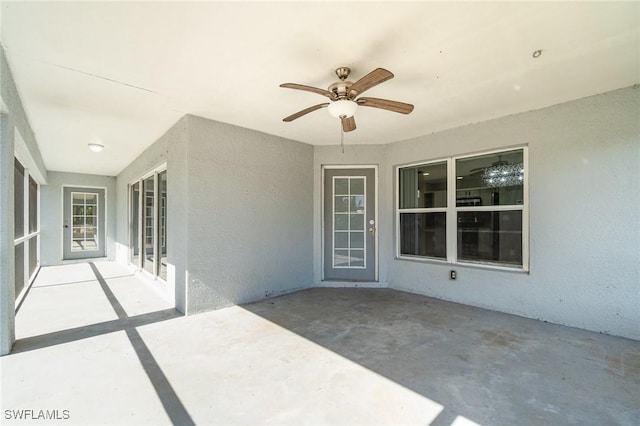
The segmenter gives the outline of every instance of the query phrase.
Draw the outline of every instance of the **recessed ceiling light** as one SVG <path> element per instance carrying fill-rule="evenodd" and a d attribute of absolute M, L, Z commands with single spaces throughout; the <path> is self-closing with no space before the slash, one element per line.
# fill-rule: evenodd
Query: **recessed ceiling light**
<path fill-rule="evenodd" d="M 90 150 L 94 152 L 101 152 L 104 148 L 104 146 L 100 144 L 96 143 L 89 143 L 88 145 Z"/>

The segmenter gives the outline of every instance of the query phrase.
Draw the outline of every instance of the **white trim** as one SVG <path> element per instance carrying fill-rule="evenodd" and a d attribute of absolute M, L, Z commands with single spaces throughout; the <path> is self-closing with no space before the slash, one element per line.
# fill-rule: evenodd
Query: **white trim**
<path fill-rule="evenodd" d="M 367 175 L 362 176 L 332 176 L 332 246 L 331 250 L 332 254 L 332 268 L 337 269 L 355 269 L 366 270 L 367 268 L 367 209 Z M 347 194 L 338 194 L 345 195 L 349 198 L 349 206 L 346 214 L 351 215 L 351 206 L 350 202 L 351 196 L 351 179 L 361 179 L 364 181 L 363 186 L 363 196 L 364 200 L 363 205 L 363 227 L 362 231 L 363 237 L 363 266 L 351 266 L 351 253 L 352 249 L 351 244 L 351 224 L 350 215 L 348 218 L 348 227 L 346 231 L 348 234 L 348 246 L 346 249 L 348 253 L 348 264 L 343 266 L 339 266 L 335 264 L 335 254 L 336 250 L 346 250 L 342 248 L 337 249 L 335 244 L 336 228 L 335 218 L 336 214 L 335 205 L 336 191 L 335 193 L 336 183 L 336 179 L 347 179 L 348 190 Z M 341 215 L 345 212 L 339 212 Z M 345 230 L 339 230 L 340 233 Z M 359 248 L 354 250 L 361 250 Z"/>
<path fill-rule="evenodd" d="M 22 243 L 29 240 L 34 237 L 39 235 L 40 233 L 40 231 L 35 231 L 35 232 L 25 235 L 24 236 L 14 240 L 14 246 Z"/>
<path fill-rule="evenodd" d="M 447 161 L 447 168 L 448 172 L 447 179 L 447 207 L 445 233 L 447 262 L 454 264 L 458 262 L 457 255 L 457 219 L 456 206 L 457 202 L 456 181 L 457 177 L 456 162 L 454 158 L 449 158 Z"/>
<path fill-rule="evenodd" d="M 140 177 L 129 182 L 127 186 L 127 194 L 128 204 L 127 213 L 128 217 L 127 246 L 127 259 L 128 265 L 132 265 L 147 278 L 161 283 L 168 286 L 168 279 L 164 279 L 160 277 L 160 271 L 162 259 L 160 244 L 159 222 L 162 196 L 160 196 L 159 185 L 160 185 L 159 176 L 162 172 L 167 172 L 167 179 L 168 175 L 167 161 L 164 161 Z M 146 228 L 145 221 L 145 201 L 144 180 L 153 177 L 153 197 L 154 201 L 153 208 L 153 253 L 154 259 L 152 272 L 145 269 L 146 259 L 146 249 L 145 240 L 146 232 L 142 231 Z M 139 252 L 137 265 L 131 262 L 132 254 L 132 247 L 131 247 L 133 224 L 133 218 L 131 214 L 132 188 L 134 184 L 139 184 L 138 211 L 138 236 L 137 234 Z"/>
<path fill-rule="evenodd" d="M 528 144 L 498 148 L 493 150 L 448 157 L 444 159 L 435 159 L 396 165 L 395 170 L 396 180 L 394 194 L 396 224 L 395 229 L 396 259 L 465 266 L 472 266 L 487 269 L 523 272 L 529 272 L 530 240 L 529 207 L 529 181 Z M 456 186 L 457 182 L 456 164 L 457 160 L 506 152 L 522 150 L 523 156 L 524 177 L 523 182 L 523 204 L 506 205 L 458 207 L 456 198 L 457 194 Z M 466 211 L 522 211 L 522 228 L 521 232 L 522 242 L 522 266 L 513 266 L 483 261 L 466 261 L 457 259 L 457 213 Z M 446 161 L 447 165 L 447 208 L 417 208 L 401 209 L 399 204 L 400 200 L 400 173 L 401 169 L 431 164 Z M 442 259 L 433 257 L 405 255 L 401 254 L 400 231 L 400 214 L 405 213 L 421 213 L 442 212 L 446 211 L 446 247 L 447 259 Z"/>
<path fill-rule="evenodd" d="M 14 240 L 14 252 L 18 246 L 22 244 L 23 265 L 23 289 L 17 294 L 15 294 L 14 307 L 17 309 L 21 304 L 24 298 L 31 287 L 36 276 L 40 269 L 40 246 L 41 242 L 40 233 L 40 211 L 41 207 L 40 200 L 40 184 L 37 179 L 32 173 L 32 169 L 26 166 L 25 157 L 21 157 L 18 152 L 14 151 L 14 169 L 16 159 L 23 168 L 23 201 L 22 205 L 23 211 L 23 236 Z M 32 178 L 36 184 L 36 231 L 30 233 L 30 215 L 31 211 L 30 184 Z M 30 266 L 31 254 L 30 245 L 33 238 L 36 238 L 36 249 L 35 268 L 31 275 Z"/>
<path fill-rule="evenodd" d="M 134 183 L 137 181 L 143 180 L 153 175 L 161 172 L 167 169 L 167 161 L 163 161 L 156 166 L 150 169 L 146 172 L 141 175 L 136 179 L 133 180 L 129 183 Z"/>
<path fill-rule="evenodd" d="M 23 138 L 18 127 L 14 126 L 14 155 L 25 168 L 31 170 L 30 175 L 40 185 L 47 183 L 46 178 L 36 164 L 36 162 L 33 158 L 26 143 Z"/>
<path fill-rule="evenodd" d="M 62 204 L 61 202 L 61 217 L 63 222 L 61 228 L 61 255 L 60 259 L 64 261 L 87 260 L 85 259 L 65 259 L 64 252 L 64 230 L 65 232 L 64 223 L 65 218 L 64 211 L 64 192 L 65 188 L 94 189 L 103 189 L 104 191 L 105 204 L 104 232 L 104 256 L 97 256 L 96 258 L 108 257 L 107 237 L 108 233 L 108 191 L 107 187 L 99 186 L 78 185 L 64 184 L 61 187 Z"/>
<path fill-rule="evenodd" d="M 522 238 L 523 243 L 522 254 L 522 267 L 523 271 L 529 272 L 530 260 L 530 237 L 529 210 L 530 212 L 529 203 L 529 166 L 528 145 L 523 148 L 523 165 L 524 169 L 523 188 Z"/>

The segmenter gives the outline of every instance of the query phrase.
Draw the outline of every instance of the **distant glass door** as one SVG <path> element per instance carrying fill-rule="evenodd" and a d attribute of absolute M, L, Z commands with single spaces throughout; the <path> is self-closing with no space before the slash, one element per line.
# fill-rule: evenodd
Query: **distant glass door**
<path fill-rule="evenodd" d="M 129 195 L 130 199 L 130 234 L 129 243 L 131 263 L 153 275 L 166 281 L 167 275 L 167 174 L 165 169 L 154 173 L 130 185 Z"/>
<path fill-rule="evenodd" d="M 153 275 L 156 275 L 155 266 L 155 250 L 154 243 L 156 235 L 155 229 L 155 218 L 156 216 L 154 207 L 155 205 L 155 175 L 143 180 L 143 229 L 142 227 L 143 237 L 144 256 L 142 260 L 143 268 Z"/>
<path fill-rule="evenodd" d="M 65 187 L 63 193 L 64 214 L 63 233 L 63 259 L 77 259 L 105 257 L 105 189 Z"/>

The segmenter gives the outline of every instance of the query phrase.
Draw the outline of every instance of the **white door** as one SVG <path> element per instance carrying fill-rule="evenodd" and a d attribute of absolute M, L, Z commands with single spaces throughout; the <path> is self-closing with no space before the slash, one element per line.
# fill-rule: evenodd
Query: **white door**
<path fill-rule="evenodd" d="M 376 168 L 324 168 L 324 254 L 324 280 L 357 281 L 375 281 L 377 268 L 376 263 L 376 232 L 377 224 L 375 196 L 376 184 Z"/>

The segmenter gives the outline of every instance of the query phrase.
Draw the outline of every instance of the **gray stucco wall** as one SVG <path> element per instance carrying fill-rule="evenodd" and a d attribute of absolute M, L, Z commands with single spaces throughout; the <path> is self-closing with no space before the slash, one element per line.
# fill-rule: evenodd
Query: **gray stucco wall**
<path fill-rule="evenodd" d="M 312 281 L 313 259 L 312 251 L 313 207 L 313 146 L 234 126 L 190 116 L 189 120 L 188 157 L 188 313 L 194 313 L 280 294 L 311 286 Z"/>
<path fill-rule="evenodd" d="M 636 339 L 640 337 L 640 90 L 628 88 L 535 111 L 467 126 L 390 145 L 387 159 L 390 165 L 383 174 L 388 186 L 394 186 L 394 166 L 409 162 L 434 159 L 523 144 L 529 145 L 530 243 L 530 274 L 478 269 L 466 266 L 416 262 L 387 257 L 388 266 L 387 283 L 393 288 L 562 324 Z M 381 244 L 395 248 L 395 233 L 387 232 Z M 392 191 L 380 195 L 386 206 L 393 206 Z M 447 276 L 450 269 L 457 269 L 458 279 L 451 282 Z"/>
<path fill-rule="evenodd" d="M 116 212 L 116 177 L 48 171 L 48 185 L 42 185 L 40 189 L 41 211 L 40 221 L 41 225 L 41 266 L 48 266 L 62 264 L 63 258 L 63 186 L 95 188 L 105 188 L 106 208 L 106 257 L 110 260 L 115 260 Z"/>
<path fill-rule="evenodd" d="M 127 183 L 167 160 L 169 184 L 169 255 L 176 284 L 176 305 L 191 314 L 321 284 L 321 165 L 375 164 L 379 166 L 379 282 L 392 288 L 610 334 L 640 339 L 640 113 L 640 90 L 628 88 L 535 111 L 501 118 L 388 145 L 346 146 L 344 155 L 338 146 L 312 146 L 188 115 L 118 176 L 118 223 L 117 246 L 124 249 L 117 259 L 127 263 Z M 530 273 L 511 272 L 456 265 L 458 280 L 448 280 L 449 264 L 395 259 L 394 171 L 396 165 L 517 146 L 529 146 L 530 242 Z"/>
<path fill-rule="evenodd" d="M 312 247 L 313 187 L 312 178 L 313 148 L 305 144 L 193 116 L 185 116 L 118 176 L 117 190 L 118 200 L 117 247 L 119 263 L 128 263 L 128 184 L 166 161 L 168 182 L 168 288 L 175 293 L 176 307 L 188 315 L 288 292 L 311 286 L 313 264 Z"/>

